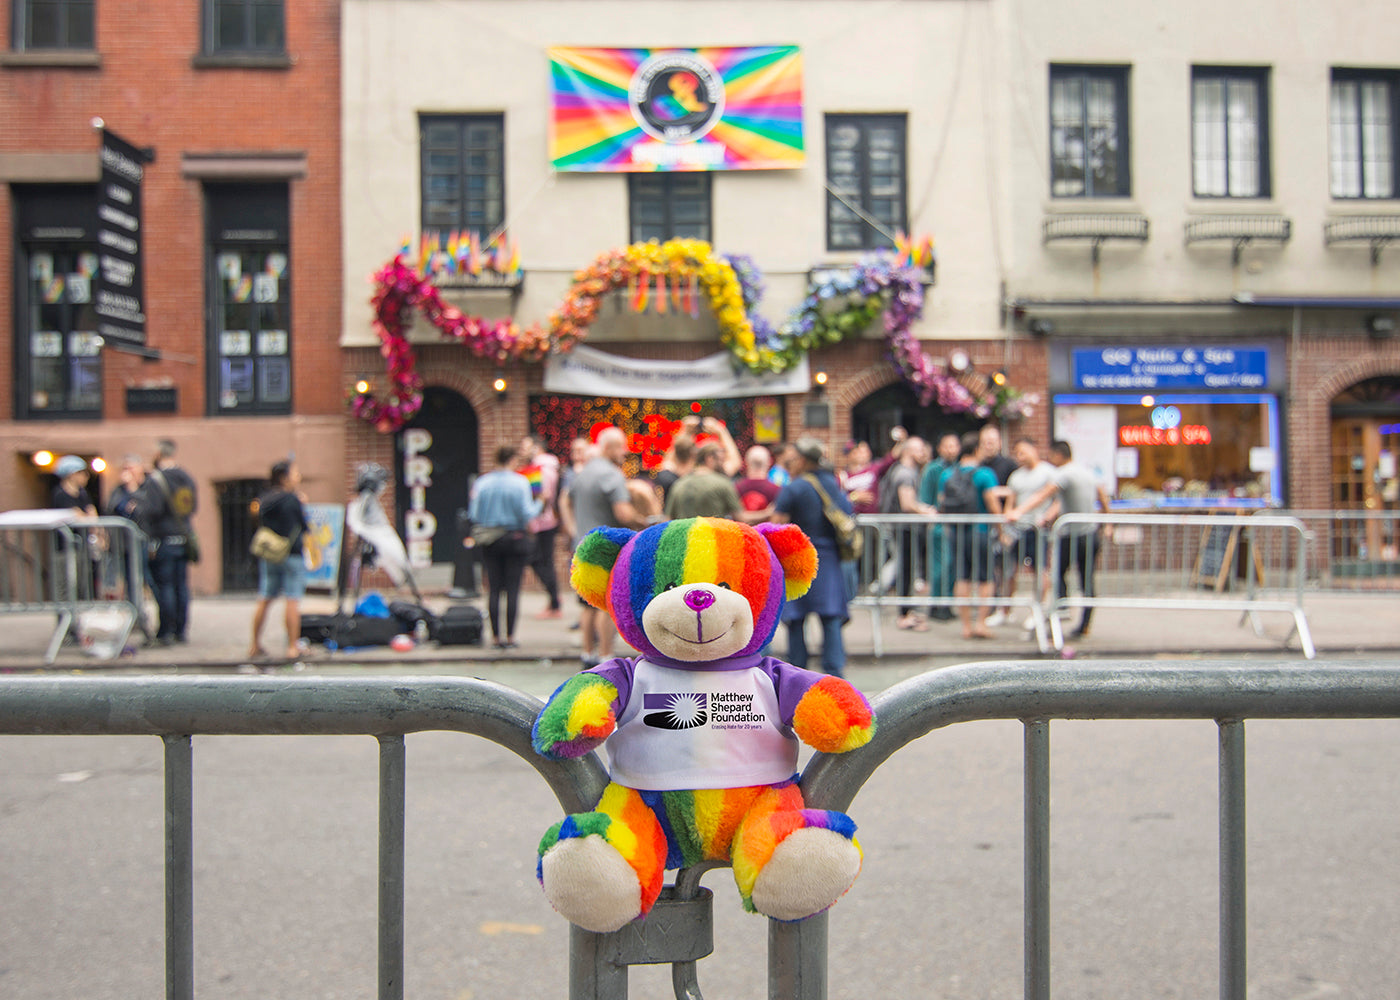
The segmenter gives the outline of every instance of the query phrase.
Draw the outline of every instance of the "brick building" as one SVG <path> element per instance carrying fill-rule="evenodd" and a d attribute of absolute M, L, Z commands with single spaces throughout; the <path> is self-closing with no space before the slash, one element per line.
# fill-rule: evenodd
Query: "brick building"
<path fill-rule="evenodd" d="M 152 454 L 158 438 L 172 438 L 201 489 L 196 525 L 208 554 L 191 582 L 200 593 L 251 586 L 247 505 L 275 460 L 295 453 L 312 500 L 343 501 L 345 488 L 344 403 L 341 381 L 341 251 L 339 175 L 340 5 L 336 0 L 266 3 L 214 0 L 148 7 L 127 4 L 12 0 L 4 4 L 6 43 L 0 55 L 0 229 L 0 336 L 8 363 L 0 366 L 0 447 L 8 471 L 0 480 L 0 509 L 45 506 L 51 478 L 34 456 L 74 453 L 108 466 L 98 490 L 108 494 L 124 453 Z M 137 147 L 141 170 L 139 236 L 145 322 L 135 338 L 99 337 L 94 300 L 99 242 L 99 118 L 105 129 Z"/>

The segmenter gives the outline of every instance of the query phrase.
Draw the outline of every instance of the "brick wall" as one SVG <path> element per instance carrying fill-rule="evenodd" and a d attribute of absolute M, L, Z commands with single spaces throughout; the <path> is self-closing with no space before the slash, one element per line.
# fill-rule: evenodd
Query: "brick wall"
<path fill-rule="evenodd" d="M 1285 435 L 1288 443 L 1288 505 L 1297 509 L 1326 509 L 1331 507 L 1331 462 L 1330 401 L 1353 384 L 1382 375 L 1400 377 L 1400 338 L 1378 339 L 1333 329 L 1309 330 L 1300 339 L 1300 349 L 1295 355 L 1290 344 L 1290 370 L 1293 379 L 1289 392 Z"/>
<path fill-rule="evenodd" d="M 155 362 L 109 350 L 104 357 L 105 418 L 125 418 L 123 386 L 139 380 L 167 380 L 178 387 L 181 418 L 205 414 L 203 213 L 201 182 L 181 176 L 181 153 L 305 152 L 308 176 L 290 182 L 295 407 L 302 414 L 339 412 L 338 380 L 317 377 L 340 369 L 339 5 L 338 0 L 305 0 L 287 6 L 287 48 L 292 65 L 285 69 L 197 69 L 191 63 L 200 50 L 201 4 L 96 4 L 99 67 L 0 66 L 0 153 L 91 154 L 95 165 L 99 140 L 89 121 L 99 115 L 110 129 L 139 146 L 156 149 L 143 184 L 145 290 L 149 345 L 167 356 Z M 8 358 L 13 306 L 11 241 L 0 242 L 0 325 Z M 0 414 L 12 413 L 12 371 L 0 364 Z M 0 197 L 0 232 L 13 232 L 11 201 Z"/>

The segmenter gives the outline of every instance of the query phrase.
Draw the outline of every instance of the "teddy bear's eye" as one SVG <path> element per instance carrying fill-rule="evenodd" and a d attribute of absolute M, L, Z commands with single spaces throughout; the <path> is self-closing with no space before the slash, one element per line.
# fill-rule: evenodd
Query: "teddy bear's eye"
<path fill-rule="evenodd" d="M 665 585 L 662 592 L 668 591 L 675 588 L 677 584 L 673 582 L 670 582 Z"/>
<path fill-rule="evenodd" d="M 732 590 L 731 586 L 727 583 L 722 581 L 718 583 L 719 587 L 726 590 Z"/>

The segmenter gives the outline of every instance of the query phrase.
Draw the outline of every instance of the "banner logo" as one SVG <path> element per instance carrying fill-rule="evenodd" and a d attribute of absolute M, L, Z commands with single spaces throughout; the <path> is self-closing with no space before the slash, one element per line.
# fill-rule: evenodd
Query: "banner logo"
<path fill-rule="evenodd" d="M 708 695 L 703 693 L 661 693 L 663 694 L 644 694 L 643 709 L 648 713 L 643 716 L 643 721 L 648 727 L 676 731 L 690 729 L 705 725 L 708 720 Z"/>
<path fill-rule="evenodd" d="M 664 142 L 685 143 L 702 138 L 721 120 L 725 104 L 724 84 L 719 74 L 708 61 L 694 53 L 674 52 L 654 55 L 641 64 L 633 78 L 628 97 L 631 112 L 638 125 L 649 135 Z"/>

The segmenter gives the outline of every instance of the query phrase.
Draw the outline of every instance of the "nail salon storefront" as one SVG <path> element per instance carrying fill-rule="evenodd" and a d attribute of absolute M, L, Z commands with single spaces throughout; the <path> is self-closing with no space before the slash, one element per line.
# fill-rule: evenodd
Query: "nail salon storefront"
<path fill-rule="evenodd" d="M 1054 436 L 1071 442 L 1075 458 L 1091 468 L 1120 508 L 1242 508 L 1280 506 L 1284 503 L 1284 441 L 1280 408 L 1286 385 L 1285 351 L 1280 341 L 1212 342 L 1141 345 L 1064 343 L 1052 349 L 1050 374 Z"/>

